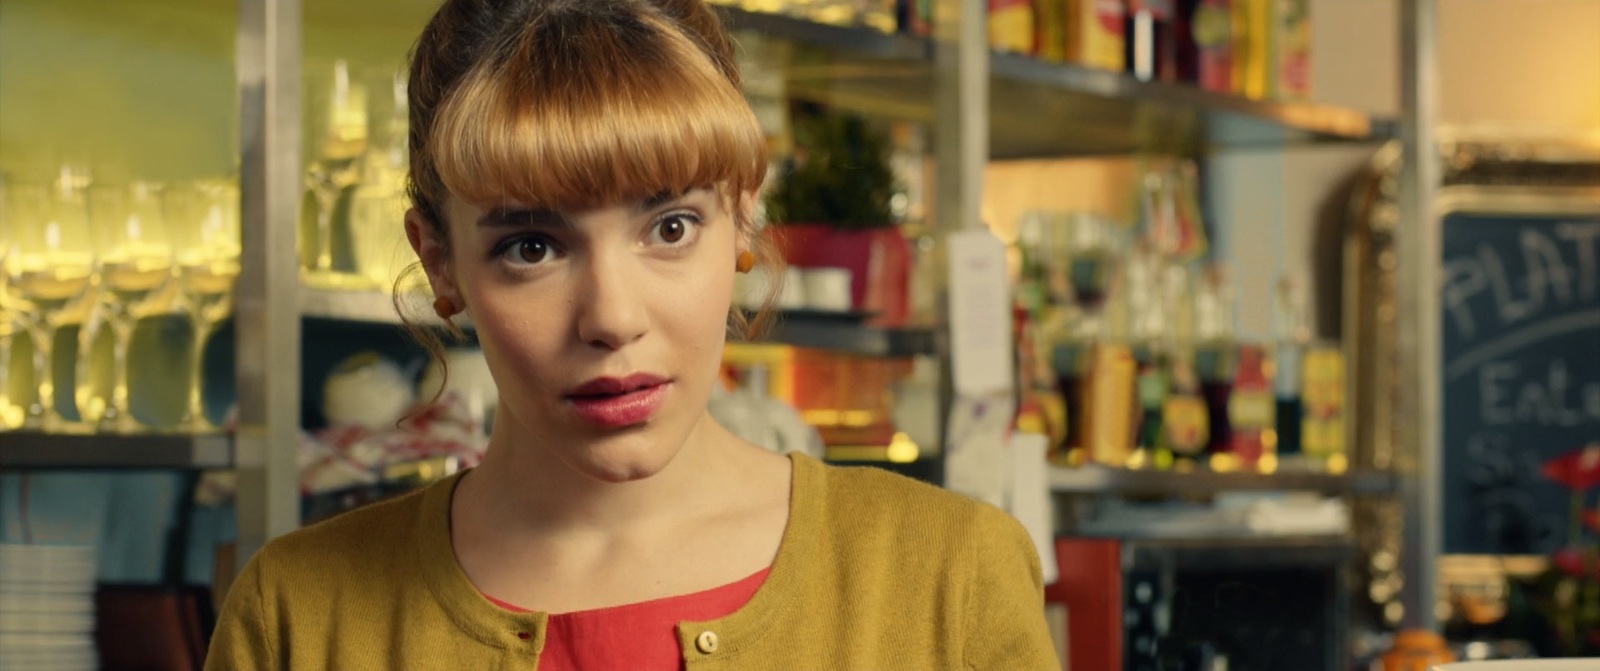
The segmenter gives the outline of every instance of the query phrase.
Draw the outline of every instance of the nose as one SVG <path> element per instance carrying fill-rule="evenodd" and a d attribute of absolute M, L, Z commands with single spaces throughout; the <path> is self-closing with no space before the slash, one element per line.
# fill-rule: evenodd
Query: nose
<path fill-rule="evenodd" d="M 616 350 L 643 337 L 649 331 L 649 318 L 646 307 L 647 299 L 641 290 L 643 278 L 636 277 L 638 262 L 625 253 L 597 253 L 591 257 L 574 279 L 582 286 L 574 294 L 577 301 L 577 335 L 582 342 L 597 349 Z"/>

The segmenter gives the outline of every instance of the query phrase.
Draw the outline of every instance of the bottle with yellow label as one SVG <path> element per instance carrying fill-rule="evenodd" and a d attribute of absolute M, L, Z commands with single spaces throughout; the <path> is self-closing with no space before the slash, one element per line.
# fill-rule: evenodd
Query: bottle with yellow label
<path fill-rule="evenodd" d="M 1345 425 L 1346 405 L 1346 369 L 1344 353 L 1335 344 L 1316 344 L 1306 352 L 1303 363 L 1303 397 L 1304 409 L 1302 435 L 1302 446 L 1307 456 L 1320 460 L 1331 471 L 1343 471 L 1347 464 Z"/>
<path fill-rule="evenodd" d="M 1066 23 L 1066 57 L 1068 61 L 1092 68 L 1120 72 L 1126 68 L 1125 49 L 1126 44 L 1125 23 L 1126 9 L 1125 0 L 1067 0 Z"/>
<path fill-rule="evenodd" d="M 1035 52 L 1036 18 L 1032 0 L 988 0 L 989 37 L 991 48 L 998 51 L 1031 55 Z"/>
<path fill-rule="evenodd" d="M 1276 95 L 1275 86 L 1276 80 L 1274 36 L 1276 32 L 1275 15 L 1275 0 L 1235 0 L 1233 7 L 1240 16 L 1238 24 L 1244 29 L 1235 35 L 1234 57 L 1238 60 L 1241 75 L 1240 90 L 1247 98 L 1266 99 Z"/>

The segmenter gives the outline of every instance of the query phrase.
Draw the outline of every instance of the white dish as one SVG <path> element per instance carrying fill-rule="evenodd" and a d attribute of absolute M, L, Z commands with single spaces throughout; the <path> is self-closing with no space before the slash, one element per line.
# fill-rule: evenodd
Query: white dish
<path fill-rule="evenodd" d="M 35 594 L 0 592 L 0 614 L 13 613 L 54 614 L 95 614 L 95 603 L 91 596 L 81 595 Z"/>
<path fill-rule="evenodd" d="M 92 582 L 16 582 L 0 580 L 0 595 L 8 596 L 49 595 L 57 595 L 72 596 L 93 594 L 96 590 L 96 584 Z"/>
<path fill-rule="evenodd" d="M 95 617 L 91 614 L 87 615 L 75 614 L 56 614 L 0 613 L 0 633 L 57 634 L 77 634 L 92 633 L 95 628 Z"/>
<path fill-rule="evenodd" d="M 34 652 L 45 651 L 66 651 L 95 650 L 95 643 L 92 636 L 86 633 L 74 634 L 52 634 L 0 632 L 0 653 L 15 652 L 19 650 L 26 650 Z"/>

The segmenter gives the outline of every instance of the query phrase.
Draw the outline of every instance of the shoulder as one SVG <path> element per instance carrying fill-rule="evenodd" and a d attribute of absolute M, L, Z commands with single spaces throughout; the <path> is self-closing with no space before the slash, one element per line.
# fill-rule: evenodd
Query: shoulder
<path fill-rule="evenodd" d="M 951 558 L 972 559 L 974 553 L 998 546 L 1012 546 L 1028 539 L 1026 532 L 1012 516 L 997 507 L 957 493 L 880 468 L 825 466 L 821 471 L 824 487 L 823 526 L 827 534 L 847 543 L 864 542 L 877 545 L 887 541 L 890 546 L 912 546 L 922 552 L 937 552 Z"/>
<path fill-rule="evenodd" d="M 1016 525 L 1015 519 L 997 507 L 931 484 L 882 469 L 868 466 L 825 466 L 823 470 L 827 503 L 830 516 L 845 516 L 858 522 L 865 518 L 892 521 L 896 526 L 905 525 L 960 528 L 985 533 Z"/>
<path fill-rule="evenodd" d="M 357 573 L 370 573 L 384 565 L 411 559 L 412 554 L 406 550 L 416 547 L 419 522 L 423 513 L 423 502 L 428 488 L 344 513 L 288 533 L 269 542 L 253 559 L 265 581 L 295 581 L 313 573 L 322 576 Z M 454 478 L 430 486 L 447 486 Z"/>

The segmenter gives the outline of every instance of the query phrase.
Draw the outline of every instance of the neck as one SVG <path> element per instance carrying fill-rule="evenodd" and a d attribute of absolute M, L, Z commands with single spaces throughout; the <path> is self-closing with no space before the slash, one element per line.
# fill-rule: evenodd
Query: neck
<path fill-rule="evenodd" d="M 727 483 L 741 481 L 735 473 L 744 466 L 737 439 L 707 414 L 701 417 L 675 456 L 661 470 L 646 478 L 624 482 L 605 482 L 578 471 L 550 450 L 540 449 L 538 438 L 505 422 L 497 424 L 483 463 L 469 475 L 471 499 L 493 504 L 478 508 L 503 532 L 589 532 L 614 533 L 688 518 L 713 507 L 712 501 L 728 495 Z"/>

